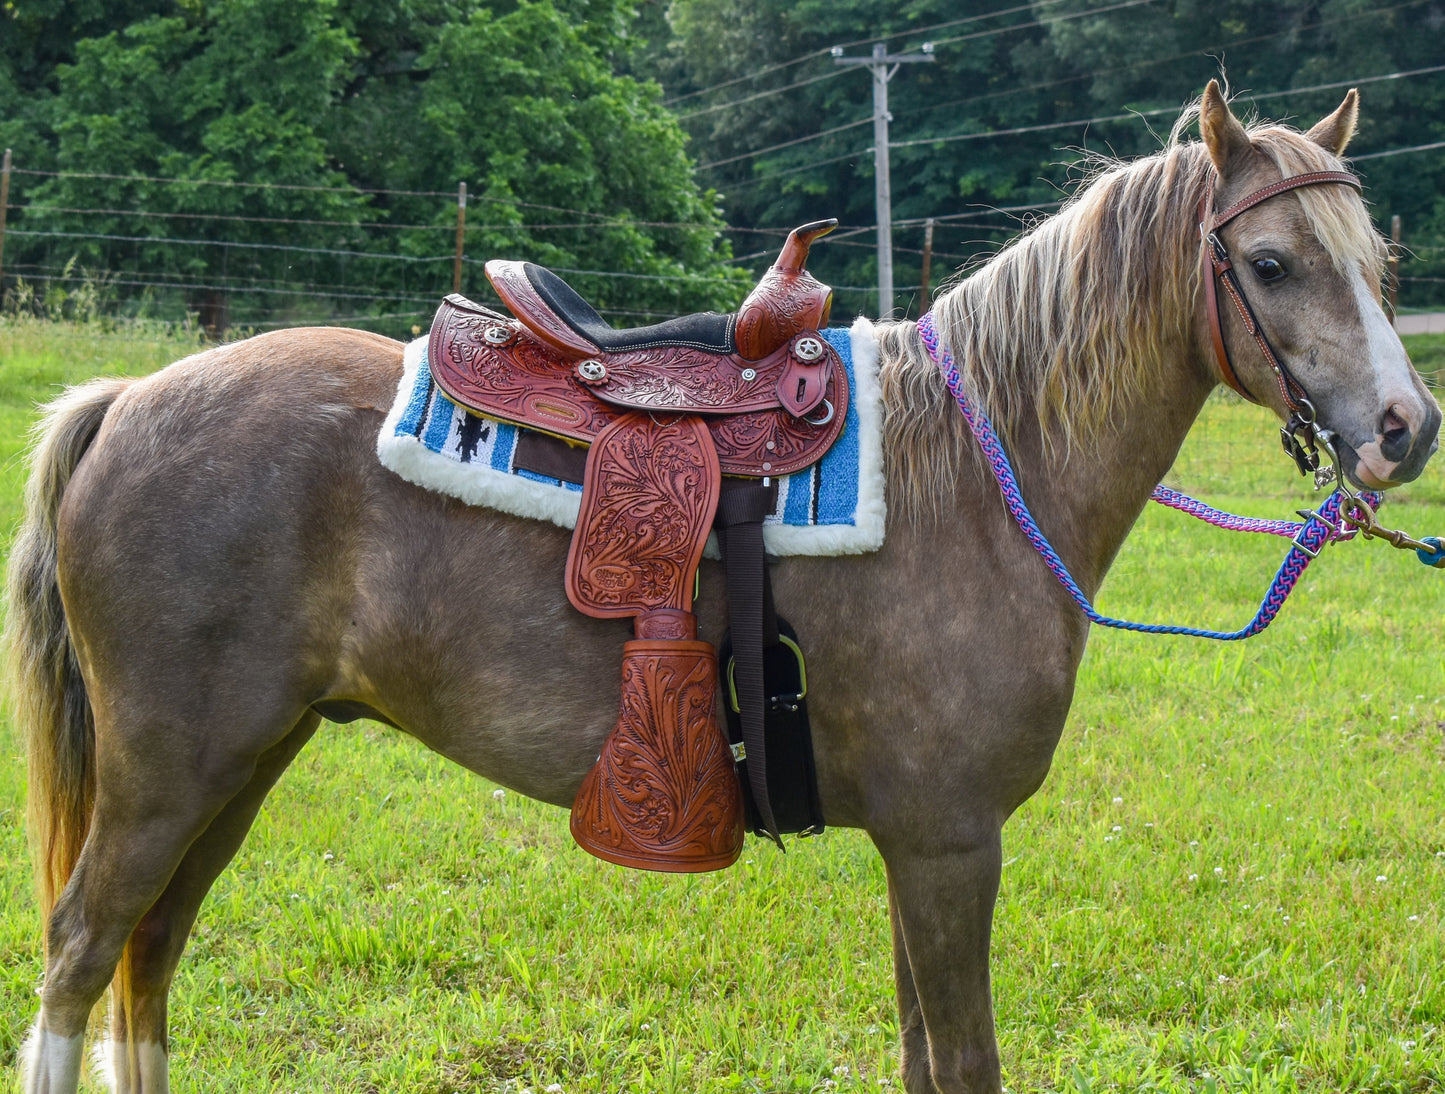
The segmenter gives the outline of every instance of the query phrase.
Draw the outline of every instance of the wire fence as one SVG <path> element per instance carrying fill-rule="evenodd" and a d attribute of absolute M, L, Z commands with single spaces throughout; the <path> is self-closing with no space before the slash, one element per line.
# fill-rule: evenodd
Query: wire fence
<path fill-rule="evenodd" d="M 456 288 L 483 302 L 499 303 L 479 267 L 490 257 L 536 257 L 575 283 L 604 316 L 630 326 L 693 311 L 700 296 L 734 305 L 753 283 L 753 275 L 774 258 L 791 225 L 741 228 L 715 224 L 633 221 L 565 207 L 474 196 L 468 200 L 503 215 L 457 225 L 457 192 L 367 190 L 14 168 L 9 200 L 0 206 L 0 292 L 6 309 L 59 316 L 99 312 L 177 320 L 192 315 L 212 333 L 321 322 L 361 325 L 398 335 L 426 322 L 441 296 Z M 898 219 L 893 223 L 895 255 L 915 268 L 931 265 L 931 288 L 995 253 L 1062 201 L 984 207 L 934 217 Z M 736 275 L 729 281 L 680 269 L 612 269 L 545 262 L 550 242 L 561 236 L 606 241 L 606 233 L 670 230 L 728 234 Z M 160 184 L 191 191 L 298 192 L 408 200 L 413 215 L 429 206 L 435 219 L 419 216 L 393 221 L 361 208 L 348 208 L 339 216 L 294 216 L 162 207 Z M 1412 247 L 1406 232 L 1399 247 L 1396 286 L 1405 305 L 1445 303 L 1445 246 L 1431 242 Z M 87 182 L 149 184 L 152 204 L 74 200 Z M 839 318 L 877 312 L 874 285 L 836 285 Z M 875 225 L 843 225 L 819 246 L 873 252 Z M 70 201 L 57 201 L 40 186 L 60 179 L 69 184 Z"/>

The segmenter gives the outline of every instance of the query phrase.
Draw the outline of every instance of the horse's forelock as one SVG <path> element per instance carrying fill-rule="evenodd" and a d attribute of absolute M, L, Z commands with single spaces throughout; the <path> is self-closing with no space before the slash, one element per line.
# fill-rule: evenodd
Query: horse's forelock
<path fill-rule="evenodd" d="M 1336 185 L 1303 187 L 1295 191 L 1311 230 L 1329 254 L 1335 270 L 1346 277 L 1355 269 L 1362 269 L 1372 284 L 1379 284 L 1387 251 L 1384 241 L 1372 223 L 1363 201 L 1352 188 Z M 1338 171 L 1345 168 L 1341 161 L 1301 133 L 1287 127 L 1271 125 L 1251 128 L 1249 134 L 1255 148 L 1269 158 L 1284 176 L 1323 171 Z"/>

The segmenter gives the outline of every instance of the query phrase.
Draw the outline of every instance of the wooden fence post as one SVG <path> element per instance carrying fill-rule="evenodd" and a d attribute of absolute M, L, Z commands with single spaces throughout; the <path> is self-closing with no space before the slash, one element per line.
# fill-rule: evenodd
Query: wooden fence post
<path fill-rule="evenodd" d="M 1391 237 L 1392 243 L 1387 261 L 1387 278 L 1388 284 L 1387 295 L 1390 320 L 1393 326 L 1398 308 L 1399 267 L 1399 253 L 1401 238 L 1401 215 L 1394 214 L 1391 221 Z"/>
<path fill-rule="evenodd" d="M 461 293 L 465 222 L 465 217 L 467 190 L 465 182 L 460 182 L 458 190 L 453 286 L 453 293 Z"/>
<path fill-rule="evenodd" d="M 11 149 L 7 148 L 4 152 L 3 162 L 0 166 L 0 300 L 3 300 L 3 286 L 4 270 L 3 257 L 12 157 Z"/>
<path fill-rule="evenodd" d="M 927 313 L 931 307 L 930 284 L 931 264 L 935 223 L 934 218 L 930 217 L 925 222 L 924 242 L 921 266 L 920 303 L 920 315 Z"/>

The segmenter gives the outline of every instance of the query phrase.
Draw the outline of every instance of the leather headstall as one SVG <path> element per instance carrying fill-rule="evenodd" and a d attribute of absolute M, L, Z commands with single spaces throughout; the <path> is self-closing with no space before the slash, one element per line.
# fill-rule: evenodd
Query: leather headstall
<path fill-rule="evenodd" d="M 1273 349 L 1245 295 L 1230 256 L 1218 234 L 1222 228 L 1244 212 L 1276 196 L 1302 187 L 1324 184 L 1344 184 L 1361 190 L 1360 179 L 1346 171 L 1319 171 L 1285 177 L 1258 190 L 1220 212 L 1212 212 L 1213 186 L 1200 199 L 1198 218 L 1202 242 L 1202 280 L 1213 349 L 1223 381 L 1248 401 L 1262 406 L 1261 401 L 1244 384 L 1232 364 L 1223 338 L 1223 322 L 1215 281 L 1223 285 L 1225 291 L 1270 368 L 1290 417 L 1281 431 L 1285 451 L 1294 458 L 1303 475 L 1318 468 L 1318 458 L 1311 445 L 1307 448 L 1296 436 L 1302 432 L 1309 434 L 1315 422 L 1315 409 L 1306 392 Z"/>

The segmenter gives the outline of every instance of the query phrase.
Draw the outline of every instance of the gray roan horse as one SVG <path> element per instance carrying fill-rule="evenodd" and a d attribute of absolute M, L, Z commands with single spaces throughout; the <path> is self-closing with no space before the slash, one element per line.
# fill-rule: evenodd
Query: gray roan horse
<path fill-rule="evenodd" d="M 614 720 L 621 627 L 570 611 L 562 590 L 565 532 L 462 505 L 409 484 L 377 464 L 374 440 L 401 373 L 402 345 L 367 333 L 328 329 L 275 332 L 198 354 L 142 381 L 95 380 L 52 405 L 34 459 L 26 522 L 11 563 L 11 637 L 30 760 L 30 809 L 49 939 L 40 1012 L 22 1064 L 29 1094 L 75 1091 L 88 1014 L 113 981 L 109 1051 L 121 1091 L 166 1090 L 167 990 L 203 896 L 240 845 L 268 791 L 326 715 L 378 717 L 480 774 L 543 801 L 568 806 Z M 1088 625 L 1007 517 L 963 420 L 910 323 L 879 324 L 891 501 L 885 547 L 869 557 L 779 560 L 776 599 L 809 645 L 812 712 L 822 802 L 828 823 L 865 828 L 886 862 L 905 1086 L 911 1093 L 1000 1090 L 988 965 L 991 919 L 1001 870 L 1001 825 L 1043 782 L 1069 708 Z M 1198 106 L 1202 143 L 1175 135 L 1160 154 L 1104 168 L 1071 202 L 939 300 L 935 316 L 973 394 L 1005 435 L 1031 507 L 1085 591 L 1092 594 L 1219 377 L 1203 308 L 1197 206 L 1211 189 L 1216 210 L 1284 176 L 1338 169 L 1358 114 L 1355 94 L 1308 132 L 1240 124 L 1213 83 Z M 1417 377 L 1379 306 L 1383 248 L 1353 187 L 1321 184 L 1283 194 L 1240 215 L 1222 233 L 1265 332 L 1337 438 L 1345 471 L 1358 485 L 1386 486 L 1417 477 L 1435 447 L 1441 412 Z M 1224 335 L 1243 384 L 1282 411 L 1274 380 L 1244 326 L 1231 314 Z M 705 571 L 700 616 L 715 642 L 726 617 L 718 572 Z M 548 703 L 522 710 L 516 697 L 539 695 Z"/>

